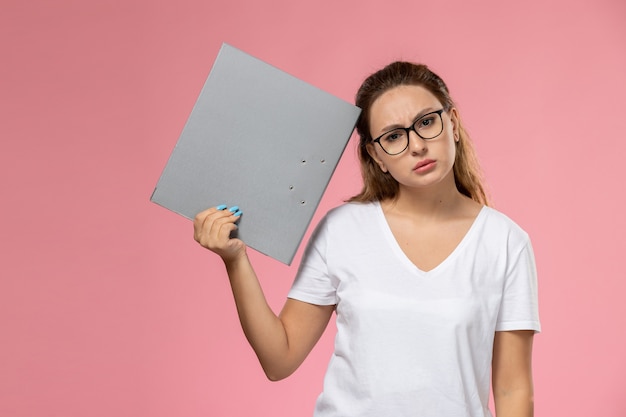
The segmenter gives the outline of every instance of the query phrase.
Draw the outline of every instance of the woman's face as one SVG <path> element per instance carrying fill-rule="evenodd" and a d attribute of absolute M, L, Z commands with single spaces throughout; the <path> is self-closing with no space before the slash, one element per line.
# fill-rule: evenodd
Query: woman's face
<path fill-rule="evenodd" d="M 440 113 L 443 126 L 441 133 L 433 139 L 425 140 L 418 136 L 415 131 L 410 131 L 408 148 L 396 155 L 389 155 L 381 148 L 380 144 L 372 142 L 367 145 L 367 150 L 383 172 L 389 172 L 402 188 L 427 188 L 445 184 L 454 186 L 453 166 L 456 148 L 455 143 L 458 139 L 458 119 L 456 108 Z M 397 128 L 408 128 L 425 114 L 440 110 L 444 107 L 431 92 L 422 86 L 410 85 L 401 85 L 387 91 L 374 101 L 370 109 L 370 133 L 373 139 Z M 416 128 L 420 131 L 419 126 L 426 126 L 433 121 L 417 122 Z"/>

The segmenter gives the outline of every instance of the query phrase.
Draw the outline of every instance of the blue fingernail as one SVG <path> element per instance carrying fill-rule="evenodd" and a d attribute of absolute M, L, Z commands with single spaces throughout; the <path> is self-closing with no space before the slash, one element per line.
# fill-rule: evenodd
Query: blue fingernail
<path fill-rule="evenodd" d="M 216 209 L 221 211 L 222 210 L 226 209 L 227 207 L 227 205 L 220 205 L 216 207 Z"/>
<path fill-rule="evenodd" d="M 230 208 L 229 207 L 229 211 L 233 213 L 234 213 L 239 210 L 239 207 L 238 206 L 234 206 Z"/>
<path fill-rule="evenodd" d="M 232 214 L 236 217 L 238 217 L 242 215 L 242 211 L 240 210 L 238 210 L 234 213 Z"/>

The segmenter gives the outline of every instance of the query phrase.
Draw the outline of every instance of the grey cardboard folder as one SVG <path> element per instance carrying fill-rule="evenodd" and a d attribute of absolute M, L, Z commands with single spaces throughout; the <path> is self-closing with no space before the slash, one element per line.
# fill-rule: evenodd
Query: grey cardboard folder
<path fill-rule="evenodd" d="M 237 236 L 254 249 L 286 264 L 291 263 L 309 224 L 351 135 L 360 112 L 359 108 L 302 81 L 225 43 L 221 49 L 187 122 L 152 194 L 151 201 L 190 219 L 202 210 L 222 204 L 230 206 L 238 205 L 242 211 Z"/>

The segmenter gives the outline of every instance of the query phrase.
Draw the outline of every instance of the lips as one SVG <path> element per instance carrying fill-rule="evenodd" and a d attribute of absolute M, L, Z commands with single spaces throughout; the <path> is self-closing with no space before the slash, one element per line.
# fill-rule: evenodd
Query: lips
<path fill-rule="evenodd" d="M 413 169 L 415 171 L 421 172 L 426 171 L 434 167 L 437 161 L 429 159 L 425 159 L 417 163 Z"/>

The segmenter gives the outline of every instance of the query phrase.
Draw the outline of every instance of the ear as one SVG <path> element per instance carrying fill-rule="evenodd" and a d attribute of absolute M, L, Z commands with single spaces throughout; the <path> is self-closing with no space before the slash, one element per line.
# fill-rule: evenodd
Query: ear
<path fill-rule="evenodd" d="M 460 139 L 460 132 L 461 128 L 460 125 L 460 118 L 457 109 L 453 107 L 448 112 L 452 124 L 454 139 L 454 141 L 458 143 Z"/>
<path fill-rule="evenodd" d="M 366 145 L 366 149 L 371 158 L 373 159 L 382 171 L 382 172 L 387 173 L 388 171 L 383 162 L 379 157 L 377 153 L 377 150 L 374 143 L 367 143 Z"/>

